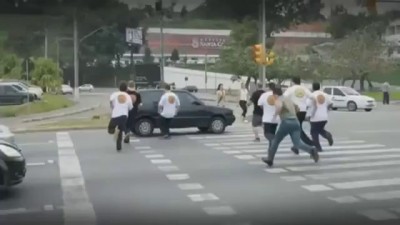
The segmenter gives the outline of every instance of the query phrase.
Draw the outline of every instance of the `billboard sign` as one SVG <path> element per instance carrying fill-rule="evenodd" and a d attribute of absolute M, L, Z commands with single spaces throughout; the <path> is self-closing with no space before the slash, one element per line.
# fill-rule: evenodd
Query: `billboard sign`
<path fill-rule="evenodd" d="M 140 28 L 126 28 L 126 42 L 129 43 L 134 44 L 143 45 L 143 40 L 142 29 Z"/>

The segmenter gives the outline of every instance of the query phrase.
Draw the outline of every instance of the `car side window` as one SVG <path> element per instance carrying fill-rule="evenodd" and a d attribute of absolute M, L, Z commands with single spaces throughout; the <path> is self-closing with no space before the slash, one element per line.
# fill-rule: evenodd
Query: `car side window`
<path fill-rule="evenodd" d="M 5 90 L 5 93 L 8 94 L 15 94 L 17 91 L 11 86 L 4 86 Z"/>
<path fill-rule="evenodd" d="M 324 88 L 323 92 L 329 95 L 332 95 L 332 88 Z"/>
<path fill-rule="evenodd" d="M 139 92 L 140 96 L 141 94 L 142 103 L 144 104 L 148 103 L 147 104 L 155 102 L 159 102 L 161 97 L 163 93 L 164 92 L 156 91 L 145 91 L 143 92 Z"/>
<path fill-rule="evenodd" d="M 342 91 L 337 88 L 334 88 L 333 91 L 333 95 L 336 96 L 345 96 Z"/>
<path fill-rule="evenodd" d="M 195 100 L 196 102 L 196 99 L 189 94 L 184 92 L 175 92 L 175 93 L 178 97 L 180 101 L 182 107 L 183 106 L 188 106 L 192 105 Z"/>
<path fill-rule="evenodd" d="M 0 86 L 0 95 L 2 95 L 6 94 L 5 91 L 5 90 L 4 86 Z"/>
<path fill-rule="evenodd" d="M 23 88 L 17 85 L 13 85 L 13 87 L 20 91 L 23 91 Z"/>

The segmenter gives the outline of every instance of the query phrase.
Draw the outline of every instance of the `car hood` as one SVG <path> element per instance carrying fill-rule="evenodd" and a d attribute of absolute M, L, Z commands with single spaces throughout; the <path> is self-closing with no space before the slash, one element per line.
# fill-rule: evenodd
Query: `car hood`
<path fill-rule="evenodd" d="M 208 109 L 214 112 L 224 114 L 233 114 L 233 110 L 232 109 L 216 106 L 206 105 L 207 109 Z"/>

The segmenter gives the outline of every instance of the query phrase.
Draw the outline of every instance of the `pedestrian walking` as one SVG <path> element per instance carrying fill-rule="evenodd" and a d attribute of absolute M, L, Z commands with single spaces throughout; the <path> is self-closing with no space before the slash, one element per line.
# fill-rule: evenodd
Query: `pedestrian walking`
<path fill-rule="evenodd" d="M 122 147 L 122 143 L 123 135 L 127 135 L 128 131 L 127 127 L 127 123 L 129 111 L 133 109 L 132 99 L 127 93 L 127 85 L 124 81 L 119 86 L 119 91 L 113 93 L 110 97 L 110 104 L 112 111 L 111 118 L 108 127 L 108 134 L 114 134 L 114 138 L 116 142 L 116 147 L 117 151 L 121 151 Z"/>
<path fill-rule="evenodd" d="M 170 125 L 172 120 L 177 114 L 179 110 L 180 105 L 180 101 L 178 97 L 175 93 L 171 92 L 170 85 L 166 84 L 165 87 L 166 91 L 162 96 L 159 102 L 159 112 L 161 117 L 160 126 L 163 137 L 163 138 L 167 139 L 170 138 Z"/>
<path fill-rule="evenodd" d="M 277 127 L 280 121 L 280 119 L 279 115 L 275 117 L 276 109 L 275 103 L 277 99 L 277 95 L 274 95 L 273 91 L 275 88 L 275 84 L 271 82 L 271 83 L 268 84 L 269 88 L 269 90 L 262 94 L 259 99 L 258 102 L 258 106 L 262 107 L 263 111 L 262 117 L 262 121 L 264 130 L 264 135 L 265 137 L 268 141 L 270 147 L 275 135 Z"/>
<path fill-rule="evenodd" d="M 307 88 L 303 86 L 301 86 L 301 81 L 300 77 L 293 77 L 292 80 L 292 86 L 287 89 L 284 94 L 285 98 L 289 98 L 299 109 L 299 110 L 296 114 L 298 120 L 300 124 L 301 132 L 301 139 L 305 144 L 309 145 L 313 145 L 313 142 L 305 133 L 302 126 L 306 116 L 307 106 L 307 101 L 311 96 L 311 91 Z M 295 147 L 292 147 L 292 151 L 297 152 L 298 152 L 298 149 L 295 149 Z"/>
<path fill-rule="evenodd" d="M 257 142 L 260 142 L 259 132 L 259 128 L 262 126 L 263 120 L 262 122 L 263 113 L 263 109 L 258 103 L 259 100 L 261 96 L 264 92 L 264 90 L 262 90 L 262 84 L 258 84 L 257 86 L 257 90 L 253 93 L 250 99 L 250 100 L 253 105 L 252 125 L 254 136 L 255 134 L 255 139 L 253 139 Z"/>
<path fill-rule="evenodd" d="M 141 99 L 141 95 L 136 91 L 136 87 L 135 82 L 131 80 L 131 81 L 128 82 L 128 85 L 127 92 L 131 97 L 133 105 L 133 109 L 129 111 L 129 113 L 127 121 L 127 126 L 129 133 L 129 134 L 125 136 L 124 141 L 124 143 L 130 143 L 130 136 L 132 136 L 134 134 L 135 130 L 135 118 L 137 114 L 139 106 L 140 106 L 142 102 Z"/>
<path fill-rule="evenodd" d="M 299 107 L 293 102 L 292 98 L 288 97 L 282 97 L 282 91 L 280 87 L 275 87 L 273 92 L 275 99 L 274 103 L 276 111 L 274 115 L 274 119 L 279 116 L 282 120 L 277 130 L 274 138 L 268 150 L 268 157 L 263 157 L 262 161 L 271 167 L 273 166 L 274 158 L 280 144 L 283 139 L 289 134 L 294 145 L 295 149 L 300 149 L 310 154 L 310 155 L 316 163 L 319 161 L 319 157 L 318 152 L 315 147 L 306 144 L 301 141 L 301 130 L 300 123 L 297 118 L 297 112 L 299 112 Z"/>
<path fill-rule="evenodd" d="M 217 88 L 216 94 L 217 98 L 217 106 L 220 106 L 225 107 L 225 97 L 226 93 L 225 91 L 222 83 L 220 83 Z"/>
<path fill-rule="evenodd" d="M 384 106 L 385 104 L 389 105 L 390 101 L 390 96 L 389 94 L 390 90 L 390 86 L 388 82 L 384 82 L 386 83 L 383 83 L 382 87 L 383 97 L 383 102 Z"/>
<path fill-rule="evenodd" d="M 246 118 L 247 112 L 248 93 L 248 91 L 244 84 L 242 82 L 241 86 L 239 98 L 239 105 L 242 110 L 242 114 L 241 114 L 243 122 L 248 122 Z"/>
<path fill-rule="evenodd" d="M 328 121 L 328 115 L 329 109 L 332 105 L 329 96 L 320 90 L 320 83 L 316 82 L 312 84 L 313 90 L 310 101 L 311 114 L 310 117 L 311 131 L 311 135 L 314 145 L 319 152 L 322 152 L 322 148 L 319 139 L 320 135 L 328 140 L 329 145 L 332 146 L 333 144 L 333 139 L 332 134 L 324 129 Z"/>

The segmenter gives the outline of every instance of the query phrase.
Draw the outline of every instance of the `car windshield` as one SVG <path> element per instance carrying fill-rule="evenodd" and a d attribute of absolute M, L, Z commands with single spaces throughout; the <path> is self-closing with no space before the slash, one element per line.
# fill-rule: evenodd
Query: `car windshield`
<path fill-rule="evenodd" d="M 347 95 L 360 95 L 358 92 L 351 88 L 342 88 L 341 90 Z"/>

